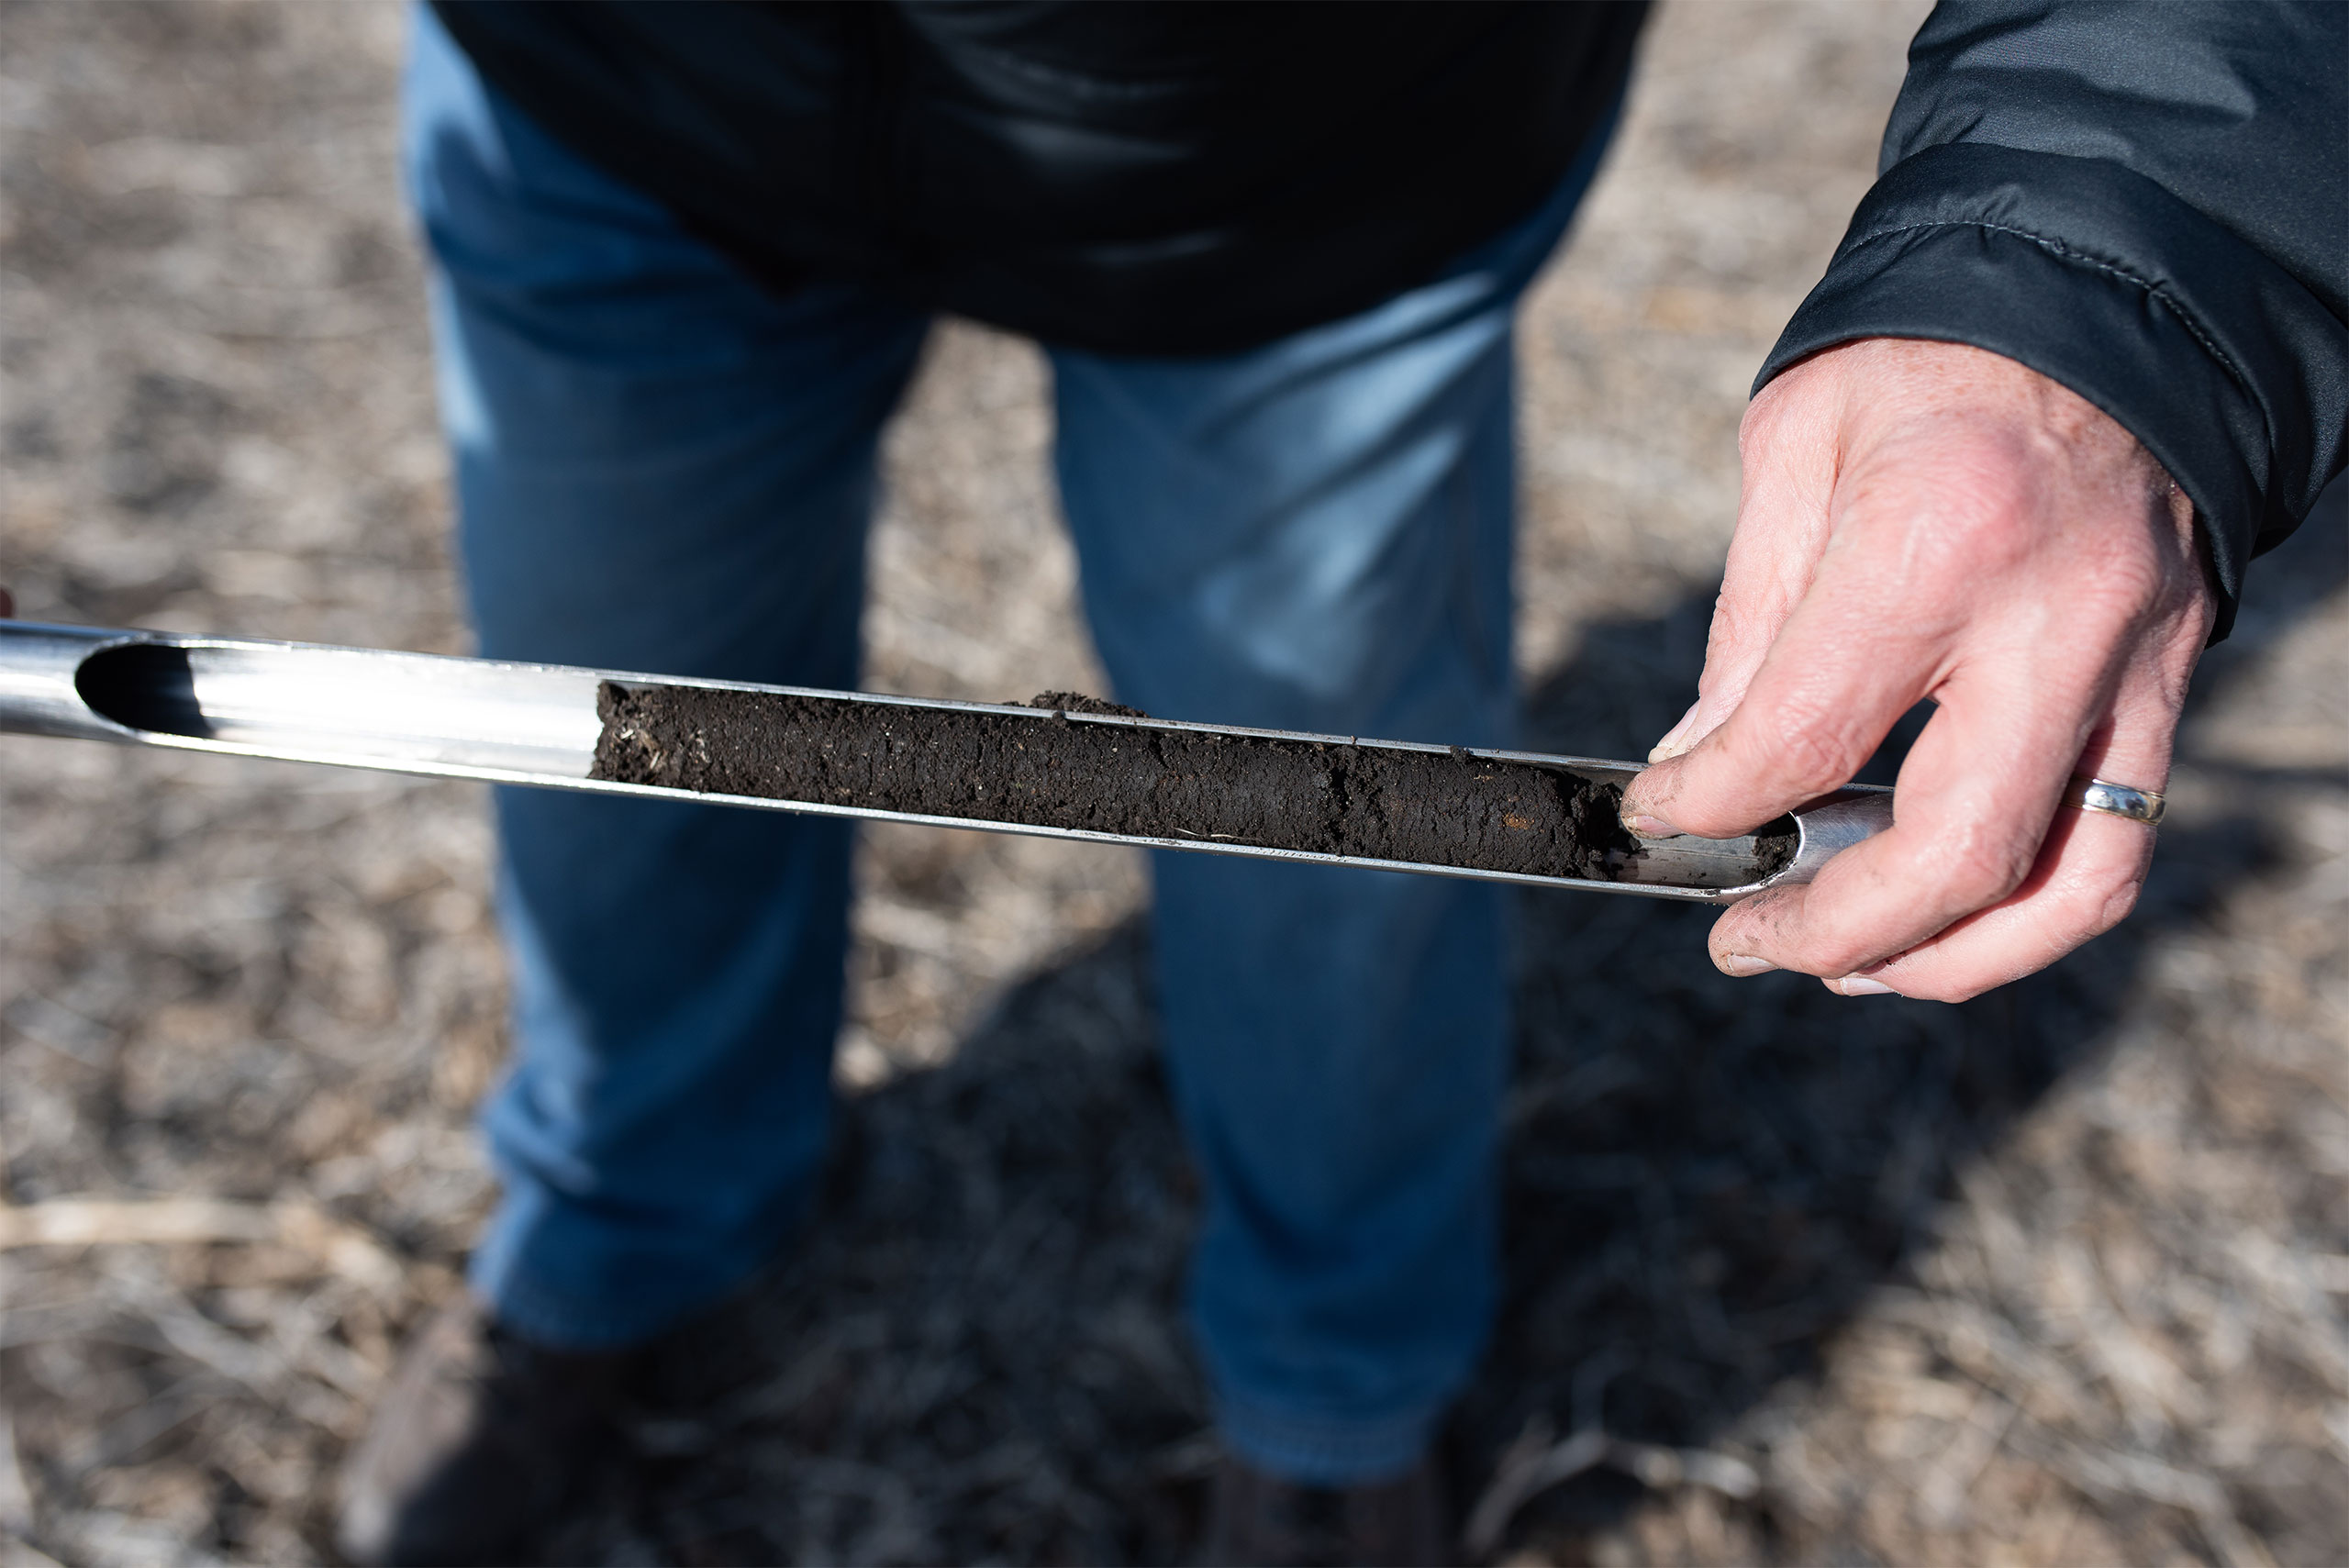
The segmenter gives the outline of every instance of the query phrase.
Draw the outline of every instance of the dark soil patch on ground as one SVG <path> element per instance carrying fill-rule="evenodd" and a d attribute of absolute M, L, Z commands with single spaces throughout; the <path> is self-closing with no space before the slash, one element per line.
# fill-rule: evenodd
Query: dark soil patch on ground
<path fill-rule="evenodd" d="M 1617 881 L 1643 851 L 1619 822 L 1620 787 L 1545 767 L 1483 759 L 1457 748 L 1447 753 L 1229 736 L 1071 719 L 1070 713 L 1127 711 L 1059 692 L 1038 698 L 1039 717 L 720 689 L 603 684 L 597 702 L 604 727 L 591 777 L 701 792 L 870 807 L 941 817 L 1144 837 L 1242 844 L 1423 864 Z"/>

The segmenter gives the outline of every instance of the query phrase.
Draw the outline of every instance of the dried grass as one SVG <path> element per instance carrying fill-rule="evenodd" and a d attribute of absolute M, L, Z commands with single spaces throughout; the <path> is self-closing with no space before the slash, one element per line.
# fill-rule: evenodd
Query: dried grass
<path fill-rule="evenodd" d="M 1564 895 L 1525 905 L 1506 1312 L 1446 1451 L 1481 1553 L 1515 1562 L 2338 1562 L 2349 1556 L 2349 573 L 2337 511 L 2261 573 L 2241 631 L 2205 668 L 2154 884 L 2127 926 L 2043 977 L 1957 1009 L 1839 1000 L 1796 978 L 1728 983 L 1702 963 L 1700 911 Z M 326 1555 L 333 1472 L 406 1329 L 447 1290 L 490 1194 L 464 1121 L 502 1052 L 481 798 L 465 787 L 7 739 L 0 769 L 0 1563 L 312 1561 Z M 640 1458 L 556 1544 L 570 1562 L 1177 1561 L 1187 1551 L 1213 1448 L 1176 1302 L 1196 1198 L 1154 1062 L 1139 865 L 1116 852 L 957 834 L 882 830 L 864 840 L 842 1145 L 819 1216 L 798 1252 L 674 1351 L 634 1432 Z M 459 649 L 416 261 L 396 205 L 390 104 L 400 17 L 385 6 L 10 6 L 0 62 L 0 571 L 30 615 L 430 649 Z M 1539 741 L 1635 756 L 1687 700 L 1735 492 L 1731 439 L 1744 380 L 1864 190 L 1912 10 L 1743 4 L 1668 8 L 1657 22 L 1623 145 L 1528 315 L 1522 655 Z M 1048 432 L 1034 357 L 995 335 L 951 328 L 894 434 L 869 641 L 874 687 L 978 697 L 1097 685 L 1040 458 Z"/>

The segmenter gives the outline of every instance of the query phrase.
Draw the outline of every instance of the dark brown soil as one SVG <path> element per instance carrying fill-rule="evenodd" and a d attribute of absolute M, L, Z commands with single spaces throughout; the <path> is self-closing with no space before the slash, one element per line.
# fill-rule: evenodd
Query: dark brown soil
<path fill-rule="evenodd" d="M 1776 875 L 1792 862 L 1799 847 L 1799 832 L 1790 816 L 1778 818 L 1756 830 L 1752 880 L 1758 881 Z"/>
<path fill-rule="evenodd" d="M 1047 710 L 1114 715 L 1137 718 L 1149 717 L 1141 710 L 1081 693 L 1068 692 L 1044 692 L 1028 701 L 1024 706 Z"/>
<path fill-rule="evenodd" d="M 2245 617 L 2197 671 L 2152 878 L 2130 919 L 2038 978 L 1957 1005 L 1845 999 L 1795 973 L 1731 980 L 1704 959 L 1710 909 L 1643 899 L 1530 896 L 1518 904 L 1502 1314 L 1447 1441 L 1460 1513 L 1497 1493 L 1510 1523 L 1486 1562 L 2349 1562 L 2349 1296 L 2337 1291 L 2349 1199 L 2349 920 L 2341 919 L 2341 827 L 2349 813 L 2349 523 L 2333 508 L 2250 573 Z M 335 1474 L 408 1334 L 461 1281 L 495 1186 L 470 1130 L 476 1097 L 506 1071 L 507 966 L 488 917 L 494 849 L 483 792 L 467 783 L 0 736 L 0 1123 L 10 1225 L 0 1340 L 0 1562 L 331 1562 Z M 654 1382 L 632 1449 L 537 1554 L 547 1562 L 1192 1562 L 1216 1454 L 1211 1403 L 1182 1308 L 1201 1197 L 1166 1084 L 1140 857 L 1052 840 L 881 826 L 863 838 L 833 1158 L 800 1246 L 745 1303 L 740 1334 L 692 1330 L 689 1353 L 748 1343 L 702 1404 Z M 396 169 L 399 6 L 13 4 L 1 12 L 0 577 L 29 618 L 462 652 L 419 262 Z M 1524 312 L 1519 651 L 1530 746 L 1639 756 L 1692 696 L 1735 499 L 1742 389 L 1864 195 L 1922 3 L 1662 6 L 1607 173 Z M 1032 348 L 946 318 L 885 446 L 864 654 L 874 688 L 952 698 L 1097 684 L 1051 480 L 1052 377 Z M 1597 1438 L 1608 1458 L 1564 1485 L 1534 1491 Z M 50 1216 L 92 1242 L 26 1247 Z"/>
<path fill-rule="evenodd" d="M 591 777 L 702 792 L 866 806 L 909 813 L 1146 837 L 1236 843 L 1417 863 L 1617 881 L 1642 850 L 1618 820 L 1620 789 L 1558 770 L 1478 759 L 1457 748 L 1448 754 L 1247 738 L 1071 721 L 1069 712 L 1128 711 L 1067 693 L 1046 694 L 1030 706 L 1054 710 L 1047 718 L 685 686 L 627 686 L 604 683 L 597 699 L 604 728 Z"/>

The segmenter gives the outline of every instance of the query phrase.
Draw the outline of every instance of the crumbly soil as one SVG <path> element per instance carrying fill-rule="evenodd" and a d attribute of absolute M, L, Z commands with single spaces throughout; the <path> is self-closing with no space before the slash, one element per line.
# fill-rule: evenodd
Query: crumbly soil
<path fill-rule="evenodd" d="M 591 777 L 689 790 L 1149 838 L 1233 843 L 1386 861 L 1596 880 L 1618 880 L 1643 850 L 1618 820 L 1621 788 L 1553 769 L 1477 758 L 1459 747 L 1442 754 L 1070 720 L 1068 712 L 1134 711 L 1067 693 L 1045 693 L 1029 705 L 1051 713 L 1038 717 L 691 686 L 603 684 L 598 690 L 601 734 Z"/>

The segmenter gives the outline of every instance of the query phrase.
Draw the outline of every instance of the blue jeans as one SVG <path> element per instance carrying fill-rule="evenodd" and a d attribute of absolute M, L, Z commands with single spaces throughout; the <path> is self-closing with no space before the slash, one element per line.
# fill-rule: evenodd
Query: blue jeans
<path fill-rule="evenodd" d="M 763 293 L 649 199 L 571 155 L 484 83 L 428 12 L 418 8 L 406 96 L 408 178 L 435 261 L 431 302 L 472 607 L 484 655 L 829 687 L 853 687 L 877 436 L 912 372 L 928 321 L 905 305 L 852 284 Z M 1303 1480 L 1350 1483 L 1409 1465 L 1478 1356 L 1495 1297 L 1497 1118 L 1509 1055 L 1504 899 L 1488 884 L 1174 854 L 1155 859 L 1155 942 L 1168 1074 L 1208 1191 L 1189 1303 L 1227 1441 L 1260 1466 Z M 1538 214 L 1428 283 L 1369 312 L 1228 358 L 1154 361 L 1052 350 L 1060 489 L 1081 560 L 1084 604 L 1119 698 L 1162 717 L 1484 745 L 1511 739 L 1512 306 L 1565 226 L 1598 157 L 1596 145 Z M 838 821 L 507 788 L 498 792 L 502 921 L 512 957 L 516 1064 L 484 1117 L 504 1200 L 473 1263 L 475 1288 L 523 1333 L 570 1347 L 644 1340 L 721 1295 L 769 1255 L 805 1210 L 827 1138 L 830 1062 L 843 985 L 850 830 Z"/>

